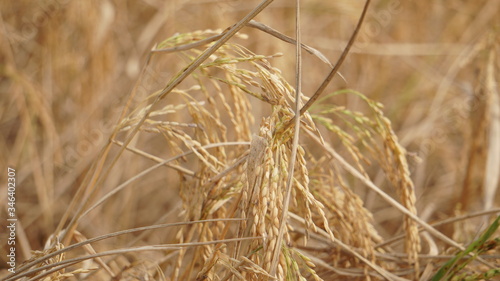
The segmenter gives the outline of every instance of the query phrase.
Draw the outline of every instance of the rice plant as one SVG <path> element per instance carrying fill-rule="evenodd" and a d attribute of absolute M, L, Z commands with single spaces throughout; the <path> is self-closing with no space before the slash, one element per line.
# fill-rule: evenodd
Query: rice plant
<path fill-rule="evenodd" d="M 499 154 L 498 25 L 494 26 L 496 0 L 456 5 L 482 15 L 483 21 L 473 21 L 465 32 L 442 28 L 450 40 L 461 35 L 475 40 L 447 49 L 438 44 L 435 50 L 416 43 L 411 52 L 433 58 L 427 61 L 414 54 L 406 63 L 424 73 L 425 80 L 399 64 L 394 73 L 378 66 L 370 55 L 382 52 L 376 45 L 385 40 L 381 30 L 397 38 L 404 38 L 408 32 L 398 19 L 402 16 L 427 23 L 421 11 L 441 11 L 429 3 L 401 3 L 397 1 L 367 1 L 362 5 L 348 2 L 302 1 L 275 6 L 279 1 L 264 0 L 260 3 L 203 1 L 126 3 L 118 1 L 52 2 L 34 6 L 28 0 L 2 5 L 0 21 L 6 37 L 1 46 L 2 101 L 2 165 L 18 169 L 16 251 L 15 270 L 7 270 L 8 259 L 0 267 L 1 280 L 486 280 L 498 277 L 498 164 Z M 339 49 L 319 26 L 331 23 L 331 13 L 339 15 L 347 32 Z M 168 30 L 186 10 L 204 17 L 184 14 L 199 30 Z M 15 17 L 15 9 L 38 12 L 36 20 Z M 456 61 L 439 60 L 442 65 L 427 66 L 448 50 L 451 59 L 457 47 Z M 469 20 L 448 12 L 442 16 L 458 25 Z M 283 22 L 293 25 L 294 37 L 281 30 Z M 139 34 L 126 23 L 141 19 Z M 406 51 L 404 46 L 392 48 L 388 56 Z M 471 100 L 462 104 L 461 91 Z M 426 37 L 415 27 L 415 36 Z M 370 74 L 360 79 L 356 72 Z M 10 251 L 5 242 L 1 251 Z"/>

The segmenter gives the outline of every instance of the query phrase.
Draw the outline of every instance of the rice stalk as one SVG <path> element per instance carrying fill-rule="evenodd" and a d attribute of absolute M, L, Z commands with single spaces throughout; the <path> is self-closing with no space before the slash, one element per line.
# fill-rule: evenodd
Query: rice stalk
<path fill-rule="evenodd" d="M 18 266 L 13 276 L 0 265 L 0 276 L 6 280 L 376 280 L 427 280 L 450 258 L 458 265 L 448 272 L 450 279 L 478 280 L 498 277 L 494 247 L 498 247 L 498 237 L 472 243 L 475 250 L 463 249 L 490 215 L 497 216 L 495 193 L 498 188 L 497 158 L 498 104 L 495 76 L 498 72 L 498 31 L 491 27 L 499 2 L 488 0 L 449 6 L 393 1 L 378 2 L 366 16 L 365 28 L 355 28 L 359 38 L 348 61 L 345 57 L 356 36 L 347 41 L 363 3 L 331 3 L 315 0 L 303 2 L 297 11 L 296 40 L 287 35 L 291 4 L 279 4 L 254 19 L 271 1 L 264 1 L 248 15 L 243 14 L 252 5 L 244 1 L 203 1 L 178 3 L 94 1 L 84 4 L 69 1 L 46 1 L 34 4 L 23 0 L 0 5 L 0 57 L 1 120 L 1 164 L 19 168 L 17 248 Z M 354 90 L 342 90 L 319 97 L 344 60 L 345 74 Z M 182 33 L 163 41 L 157 39 L 186 28 L 181 22 L 199 15 L 201 26 L 230 26 L 226 28 Z M 430 43 L 439 52 L 420 52 L 423 44 L 400 44 L 401 39 L 428 41 L 436 35 L 452 44 Z M 290 48 L 279 40 L 295 45 L 297 82 L 292 87 L 284 77 L 292 77 Z M 318 65 L 316 58 L 303 60 L 306 72 L 300 80 L 300 48 L 319 58 L 325 65 Z M 302 94 L 315 89 L 324 69 L 330 73 L 311 99 Z M 405 158 L 419 154 L 425 165 L 411 165 Z M 328 60 L 340 50 L 345 50 L 335 68 Z M 144 58 L 144 67 L 138 67 L 143 55 L 154 41 L 159 42 Z M 423 23 L 409 29 L 401 19 Z M 382 200 L 364 200 L 375 192 Z M 249 36 L 237 32 L 248 26 Z M 450 255 L 454 248 L 462 249 L 457 255 Z M 492 209 L 473 213 L 478 208 Z"/>

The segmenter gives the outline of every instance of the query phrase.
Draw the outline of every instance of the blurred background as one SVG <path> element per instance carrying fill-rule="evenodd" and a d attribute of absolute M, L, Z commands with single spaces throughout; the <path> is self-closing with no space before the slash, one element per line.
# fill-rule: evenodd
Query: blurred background
<path fill-rule="evenodd" d="M 113 1 L 39 0 L 0 1 L 0 171 L 13 167 L 17 170 L 17 214 L 20 220 L 18 255 L 20 261 L 28 258 L 31 250 L 41 249 L 58 224 L 90 167 L 110 135 L 132 91 L 147 95 L 162 88 L 186 63 L 168 54 L 156 54 L 154 66 L 144 70 L 149 52 L 155 45 L 174 34 L 208 29 L 223 30 L 235 23 L 257 5 L 260 1 L 171 0 Z M 498 84 L 499 22 L 500 0 L 460 1 L 420 1 L 374 0 L 357 41 L 340 71 L 345 79 L 335 78 L 326 92 L 347 88 L 353 89 L 384 105 L 384 110 L 408 155 L 417 196 L 417 206 L 421 217 L 428 222 L 498 206 L 498 180 L 500 172 L 500 130 Z M 152 224 L 171 210 L 178 200 L 175 190 L 165 191 L 165 186 L 175 185 L 176 178 L 164 173 L 155 173 L 141 181 L 135 192 L 128 189 L 109 202 L 99 213 L 92 215 L 77 228 L 88 237 L 128 228 Z M 336 1 L 302 0 L 302 40 L 335 63 L 351 34 L 362 10 L 365 1 Z M 246 27 L 241 30 L 249 38 L 236 40 L 257 55 L 284 54 L 271 60 L 293 86 L 295 47 L 256 29 Z M 398 232 L 400 216 L 364 187 L 354 187 L 373 216 L 383 238 Z M 276 0 L 255 19 L 289 36 L 294 37 L 294 5 L 289 1 Z M 314 56 L 304 53 L 304 93 L 310 97 L 327 74 L 330 68 Z M 106 182 L 106 186 L 115 186 L 149 165 L 149 160 L 133 161 L 125 155 Z M 439 229 L 455 238 L 467 241 L 485 224 L 468 221 L 459 226 L 449 226 Z M 331 101 L 354 110 L 364 110 L 358 99 L 343 98 Z M 380 168 L 374 167 L 368 171 L 376 183 L 383 185 Z M 160 155 L 169 148 L 155 147 L 153 142 L 150 148 Z M 6 193 L 2 186 L 1 205 L 6 206 Z M 5 259 L 6 245 L 2 244 L 0 259 Z M 251 101 L 258 114 L 260 103 Z M 0 212 L 2 218 L 6 216 L 3 206 Z M 2 220 L 0 225 L 3 230 L 7 221 Z"/>

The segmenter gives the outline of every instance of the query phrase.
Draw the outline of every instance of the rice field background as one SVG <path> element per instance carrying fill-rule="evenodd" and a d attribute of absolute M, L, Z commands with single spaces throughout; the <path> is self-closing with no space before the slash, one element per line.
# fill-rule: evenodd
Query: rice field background
<path fill-rule="evenodd" d="M 494 280 L 500 278 L 499 224 L 500 133 L 499 58 L 500 42 L 499 1 L 423 1 L 371 0 L 356 38 L 338 72 L 301 119 L 297 140 L 295 136 L 296 88 L 296 10 L 294 1 L 272 1 L 245 26 L 237 23 L 262 3 L 237 0 L 135 1 L 20 0 L 0 2 L 0 138 L 1 144 L 0 279 L 7 280 Z M 300 2 L 301 80 L 300 107 L 317 91 L 350 42 L 366 2 L 309 0 Z M 15 207 L 16 226 L 14 246 L 10 242 L 9 208 Z M 15 206 L 7 189 L 9 168 L 15 170 Z M 229 32 L 241 27 L 225 44 L 217 45 Z M 15 263 L 9 255 L 15 245 Z"/>

